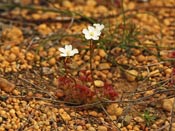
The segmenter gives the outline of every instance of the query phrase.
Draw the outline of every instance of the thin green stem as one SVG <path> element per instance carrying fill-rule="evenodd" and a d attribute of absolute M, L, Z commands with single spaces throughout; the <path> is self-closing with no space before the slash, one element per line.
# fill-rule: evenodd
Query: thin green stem
<path fill-rule="evenodd" d="M 93 67 L 92 63 L 93 53 L 94 52 L 93 49 L 93 42 L 94 41 L 90 40 L 90 66 L 91 76 L 93 79 L 93 70 L 92 67 L 93 69 L 92 65 Z"/>
<path fill-rule="evenodd" d="M 68 58 L 66 57 L 64 61 L 64 69 L 65 67 L 66 77 L 68 74 L 68 72 L 67 69 L 68 71 L 67 66 L 67 62 Z"/>
<path fill-rule="evenodd" d="M 67 56 L 64 61 L 64 64 L 65 72 L 66 74 L 65 75 L 68 79 L 68 77 L 73 80 L 74 84 L 76 85 L 77 84 L 76 79 L 69 74 L 67 64 L 69 58 Z"/>
<path fill-rule="evenodd" d="M 92 62 L 94 51 L 93 45 L 93 41 L 91 39 L 90 41 L 90 46 L 89 44 L 90 48 L 90 71 L 92 80 L 92 84 L 94 87 L 95 93 L 96 91 L 94 81 L 93 70 L 93 66 Z"/>

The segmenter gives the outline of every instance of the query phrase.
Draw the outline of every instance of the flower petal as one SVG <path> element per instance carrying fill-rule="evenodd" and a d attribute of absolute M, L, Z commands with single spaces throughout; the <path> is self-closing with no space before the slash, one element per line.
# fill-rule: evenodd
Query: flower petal
<path fill-rule="evenodd" d="M 94 32 L 95 30 L 96 29 L 92 26 L 88 26 L 88 31 L 90 32 Z"/>
<path fill-rule="evenodd" d="M 86 29 L 83 29 L 82 33 L 86 35 L 87 34 L 90 32 Z"/>
<path fill-rule="evenodd" d="M 67 57 L 67 54 L 63 53 L 61 54 L 60 55 L 60 56 L 65 57 Z"/>
<path fill-rule="evenodd" d="M 89 35 L 91 34 L 87 34 L 86 33 L 85 38 L 88 40 L 93 38 Z"/>
<path fill-rule="evenodd" d="M 59 51 L 63 53 L 65 53 L 65 48 L 59 48 Z"/>
<path fill-rule="evenodd" d="M 95 36 L 91 39 L 95 40 L 99 40 L 99 36 Z"/>
<path fill-rule="evenodd" d="M 75 53 L 75 54 L 79 53 L 78 49 L 74 49 L 71 51 Z"/>
<path fill-rule="evenodd" d="M 96 29 L 100 31 L 104 28 L 104 25 L 102 24 L 97 24 L 99 23 L 95 24 L 97 23 L 93 24 L 93 27 L 94 25 Z"/>
<path fill-rule="evenodd" d="M 72 45 L 65 45 L 65 50 L 67 51 L 71 51 L 72 49 Z"/>

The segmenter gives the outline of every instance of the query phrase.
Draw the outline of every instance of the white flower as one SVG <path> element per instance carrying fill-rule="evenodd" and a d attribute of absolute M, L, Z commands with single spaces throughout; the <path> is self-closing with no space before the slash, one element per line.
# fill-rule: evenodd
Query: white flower
<path fill-rule="evenodd" d="M 88 28 L 87 29 L 83 29 L 83 31 L 82 31 L 85 36 L 86 39 L 88 40 L 92 39 L 93 40 L 98 40 L 101 33 L 101 31 L 96 29 L 96 28 L 92 26 L 88 26 Z"/>
<path fill-rule="evenodd" d="M 65 48 L 59 48 L 59 51 L 62 53 L 60 54 L 62 57 L 73 56 L 76 54 L 79 53 L 78 49 L 72 49 L 72 45 L 65 45 Z"/>
<path fill-rule="evenodd" d="M 105 25 L 101 24 L 96 23 L 92 25 L 94 26 L 94 27 L 101 32 L 103 30 L 104 26 Z"/>

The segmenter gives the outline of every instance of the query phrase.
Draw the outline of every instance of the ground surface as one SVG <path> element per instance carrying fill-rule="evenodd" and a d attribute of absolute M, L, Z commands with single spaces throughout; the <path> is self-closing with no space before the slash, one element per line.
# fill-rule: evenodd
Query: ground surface
<path fill-rule="evenodd" d="M 175 131 L 175 106 L 174 65 L 173 60 L 175 56 L 174 50 L 175 46 L 175 0 L 149 0 L 146 2 L 124 0 L 123 3 L 118 0 L 112 2 L 106 2 L 99 0 L 76 0 L 72 2 L 67 0 L 58 2 L 50 1 L 49 2 L 41 1 L 22 0 L 18 3 L 8 2 L 5 0 L 0 5 L 0 77 L 0 131 Z M 83 37 L 82 30 L 93 23 L 93 21 L 104 24 L 105 26 L 102 37 L 95 46 L 93 61 L 93 73 L 98 90 L 103 90 L 102 86 L 105 82 L 112 85 L 119 96 L 113 101 L 105 99 L 93 101 L 81 101 L 84 95 L 76 97 L 70 97 L 73 91 L 67 87 L 60 87 L 58 81 L 64 71 L 63 58 L 61 58 L 58 48 L 70 43 L 81 52 L 74 56 L 68 66 L 71 74 L 75 79 L 81 72 L 82 69 L 89 73 L 89 64 L 90 54 L 87 41 Z"/>

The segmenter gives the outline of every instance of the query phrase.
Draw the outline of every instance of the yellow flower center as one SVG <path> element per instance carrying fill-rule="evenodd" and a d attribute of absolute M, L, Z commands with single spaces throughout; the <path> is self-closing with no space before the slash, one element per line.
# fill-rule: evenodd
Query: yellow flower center
<path fill-rule="evenodd" d="M 94 36 L 94 32 L 90 32 L 90 36 Z"/>
<path fill-rule="evenodd" d="M 66 54 L 68 56 L 70 56 L 70 51 L 67 51 Z"/>

